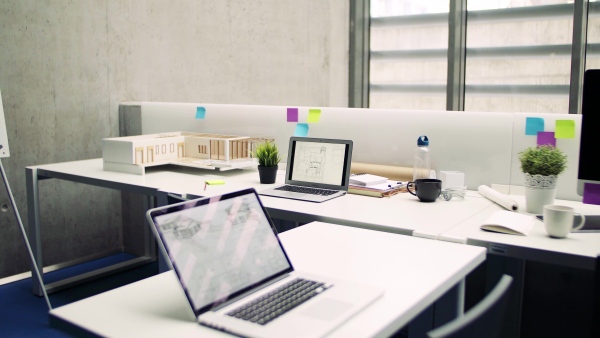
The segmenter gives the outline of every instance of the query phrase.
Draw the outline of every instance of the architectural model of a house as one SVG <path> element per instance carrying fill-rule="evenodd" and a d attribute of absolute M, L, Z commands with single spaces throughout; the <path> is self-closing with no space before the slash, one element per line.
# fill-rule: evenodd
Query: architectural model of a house
<path fill-rule="evenodd" d="M 175 132 L 111 138 L 103 139 L 103 170 L 122 172 L 143 175 L 146 167 L 170 164 L 209 169 L 227 170 L 257 165 L 251 155 L 257 144 L 274 140 L 270 139 L 239 136 L 180 132 Z"/>

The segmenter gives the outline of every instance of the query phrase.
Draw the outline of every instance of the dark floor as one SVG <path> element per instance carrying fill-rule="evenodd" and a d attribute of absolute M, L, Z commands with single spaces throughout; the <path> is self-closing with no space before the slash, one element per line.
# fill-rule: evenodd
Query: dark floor
<path fill-rule="evenodd" d="M 0 337 L 6 338 L 15 337 L 42 337 L 59 338 L 72 337 L 49 326 L 48 308 L 45 299 L 34 295 L 31 291 L 31 278 L 0 286 Z M 48 295 L 53 308 L 54 308 L 110 290 L 154 275 L 158 272 L 158 265 L 154 262 L 77 286 Z M 132 256 L 125 254 L 120 254 L 62 270 L 46 274 L 46 282 L 64 278 L 68 276 L 126 260 Z"/>

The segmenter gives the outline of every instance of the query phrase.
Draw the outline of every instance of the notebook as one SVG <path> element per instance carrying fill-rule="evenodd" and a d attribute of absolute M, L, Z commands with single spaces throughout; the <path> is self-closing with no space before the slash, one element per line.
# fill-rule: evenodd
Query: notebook
<path fill-rule="evenodd" d="M 305 274 L 294 269 L 278 237 L 273 224 L 254 189 L 247 189 L 223 195 L 198 199 L 149 210 L 147 216 L 162 251 L 184 290 L 189 306 L 199 324 L 221 331 L 247 337 L 320 337 L 331 331 L 381 296 L 384 292 L 377 287 L 320 276 Z M 291 284 L 293 288 L 282 295 L 276 291 Z M 263 304 L 278 299 L 279 305 Z"/>
<path fill-rule="evenodd" d="M 358 173 L 356 174 L 351 174 L 349 181 L 349 184 L 359 186 L 373 186 L 383 184 L 388 182 L 388 178 L 376 175 L 365 173 Z"/>
<path fill-rule="evenodd" d="M 323 202 L 346 194 L 348 190 L 353 142 L 349 140 L 297 137 L 291 137 L 289 142 L 287 162 L 285 184 L 260 191 L 260 195 L 279 197 L 314 202 Z"/>

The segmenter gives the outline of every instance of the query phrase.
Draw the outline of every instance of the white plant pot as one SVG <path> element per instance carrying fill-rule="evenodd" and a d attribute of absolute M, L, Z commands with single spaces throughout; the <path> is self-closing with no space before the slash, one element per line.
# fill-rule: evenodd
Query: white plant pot
<path fill-rule="evenodd" d="M 556 191 L 556 185 L 557 177 L 553 175 L 549 176 L 536 175 L 532 175 L 525 173 L 525 190 L 526 208 L 527 212 L 537 214 L 542 214 L 544 205 L 553 204 L 555 199 Z"/>

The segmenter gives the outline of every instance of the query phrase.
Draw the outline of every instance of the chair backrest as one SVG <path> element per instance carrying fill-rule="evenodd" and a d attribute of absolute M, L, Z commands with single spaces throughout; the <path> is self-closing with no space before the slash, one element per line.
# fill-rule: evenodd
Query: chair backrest
<path fill-rule="evenodd" d="M 431 338 L 448 338 L 471 337 L 484 337 L 488 338 L 495 337 L 499 337 L 507 308 L 508 296 L 513 280 L 511 276 L 507 275 L 503 275 L 492 291 L 482 300 L 463 315 L 458 317 L 452 321 L 441 326 L 429 332 L 428 335 Z"/>
<path fill-rule="evenodd" d="M 591 337 L 600 337 L 600 253 L 597 257 L 594 278 L 594 295 L 593 308 L 592 329 L 592 333 Z"/>

